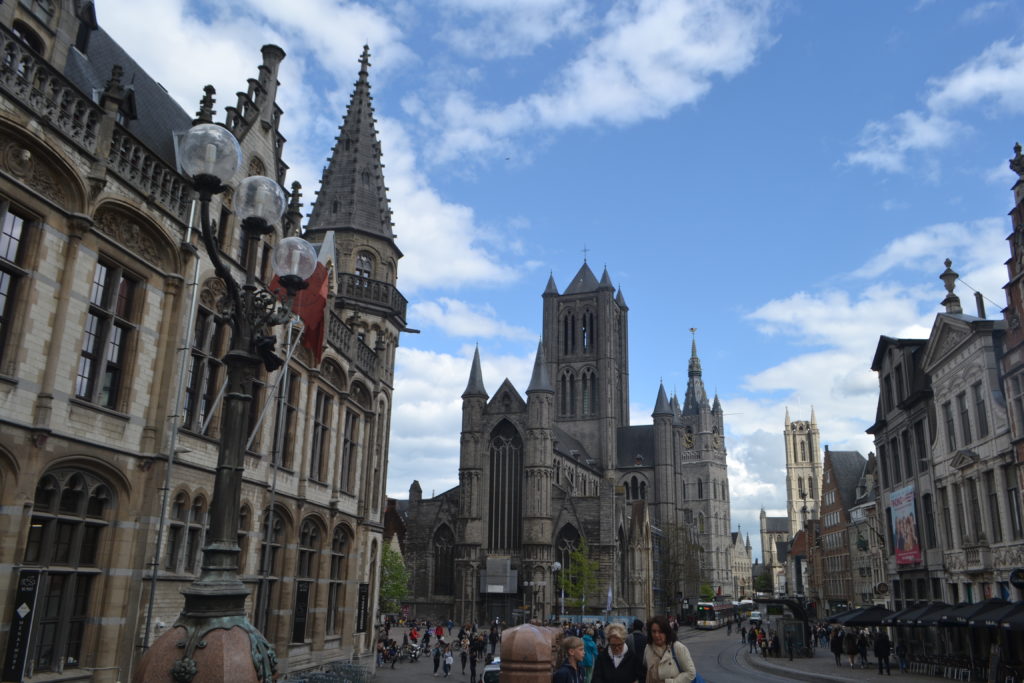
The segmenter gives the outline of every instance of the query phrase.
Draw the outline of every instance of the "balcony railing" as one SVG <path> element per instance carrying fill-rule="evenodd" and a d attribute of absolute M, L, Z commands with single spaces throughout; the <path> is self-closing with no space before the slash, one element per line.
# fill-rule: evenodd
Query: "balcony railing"
<path fill-rule="evenodd" d="M 376 353 L 360 339 L 352 329 L 346 325 L 334 311 L 328 311 L 329 315 L 327 322 L 327 340 L 365 375 L 374 380 L 378 380 L 379 360 Z"/>
<path fill-rule="evenodd" d="M 192 190 L 184 178 L 124 129 L 119 126 L 113 132 L 108 163 L 108 169 L 147 198 L 151 199 L 182 221 L 187 222 Z"/>
<path fill-rule="evenodd" d="M 339 297 L 374 304 L 388 309 L 402 321 L 405 321 L 407 301 L 403 295 L 393 286 L 387 283 L 366 278 L 351 274 L 342 273 L 339 277 Z"/>
<path fill-rule="evenodd" d="M 992 556 L 991 549 L 986 542 L 968 542 L 964 544 L 965 565 L 967 571 L 980 571 L 988 569 L 992 567 Z"/>

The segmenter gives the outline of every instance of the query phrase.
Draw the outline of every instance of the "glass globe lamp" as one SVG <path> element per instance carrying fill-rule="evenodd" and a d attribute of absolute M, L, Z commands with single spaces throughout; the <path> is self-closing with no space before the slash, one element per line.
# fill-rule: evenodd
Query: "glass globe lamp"
<path fill-rule="evenodd" d="M 272 267 L 274 272 L 278 277 L 291 296 L 308 285 L 307 280 L 314 273 L 317 263 L 317 252 L 311 244 L 302 238 L 293 236 L 281 240 L 274 249 L 272 256 Z"/>
<path fill-rule="evenodd" d="M 179 145 L 178 159 L 183 170 L 198 185 L 203 184 L 221 186 L 233 177 L 241 162 L 241 151 L 239 143 L 233 134 L 224 127 L 213 124 L 199 124 L 191 128 L 182 138 Z"/>
<path fill-rule="evenodd" d="M 234 195 L 234 210 L 245 228 L 263 234 L 270 232 L 273 224 L 279 221 L 286 207 L 286 199 L 283 191 L 278 183 L 266 176 L 248 176 L 237 185 Z"/>

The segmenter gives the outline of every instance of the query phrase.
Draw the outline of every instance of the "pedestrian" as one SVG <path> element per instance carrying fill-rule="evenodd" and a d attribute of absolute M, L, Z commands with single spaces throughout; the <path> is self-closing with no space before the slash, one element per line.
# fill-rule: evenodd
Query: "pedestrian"
<path fill-rule="evenodd" d="M 469 648 L 469 644 L 468 639 L 464 639 L 461 641 L 460 656 L 462 668 L 462 674 L 465 675 L 466 671 L 466 667 L 469 656 L 468 652 Z"/>
<path fill-rule="evenodd" d="M 627 636 L 625 626 L 619 623 L 608 624 L 605 630 L 607 648 L 599 653 L 596 658 L 591 683 L 641 683 L 645 680 L 643 675 L 642 660 L 643 653 L 632 650 L 627 645 Z"/>
<path fill-rule="evenodd" d="M 697 674 L 691 655 L 687 647 L 676 639 L 676 635 L 665 616 L 657 615 L 648 622 L 647 628 L 649 639 L 644 655 L 644 661 L 647 668 L 646 683 L 688 683 L 694 680 Z"/>
<path fill-rule="evenodd" d="M 565 636 L 561 643 L 563 655 L 562 665 L 552 674 L 552 683 L 584 683 L 583 672 L 580 664 L 585 654 L 585 648 L 582 639 L 574 636 Z"/>
<path fill-rule="evenodd" d="M 844 654 L 848 656 L 851 668 L 856 668 L 856 658 L 859 652 L 857 642 L 857 637 L 852 628 L 843 635 L 842 645 Z"/>
<path fill-rule="evenodd" d="M 843 650 L 843 635 L 841 630 L 837 627 L 833 629 L 830 641 L 830 649 L 835 658 L 835 664 L 837 667 L 841 665 L 841 657 Z"/>
<path fill-rule="evenodd" d="M 741 626 L 740 631 L 741 639 L 741 643 L 745 643 L 746 641 L 746 628 Z"/>
<path fill-rule="evenodd" d="M 432 651 L 433 661 L 433 676 L 437 678 L 439 667 L 440 669 L 442 655 L 443 653 L 439 643 L 434 646 Z"/>
<path fill-rule="evenodd" d="M 757 631 L 756 627 L 752 627 L 747 635 L 748 649 L 748 654 L 754 652 L 754 648 L 757 642 Z"/>
<path fill-rule="evenodd" d="M 891 653 L 891 642 L 884 630 L 875 637 L 874 648 L 874 653 L 878 661 L 878 674 L 882 675 L 883 663 L 886 675 L 891 675 L 889 658 Z"/>
<path fill-rule="evenodd" d="M 860 657 L 860 662 L 861 668 L 867 668 L 868 662 L 868 639 L 865 631 L 861 629 L 857 639 L 858 652 Z"/>
<path fill-rule="evenodd" d="M 477 672 L 478 653 L 476 649 L 471 649 L 469 657 L 470 671 L 470 683 L 478 683 Z"/>
<path fill-rule="evenodd" d="M 895 654 L 898 660 L 900 673 L 906 673 L 907 667 L 907 648 L 904 642 L 902 640 L 895 646 Z"/>
<path fill-rule="evenodd" d="M 598 650 L 595 638 L 595 631 L 593 627 L 588 627 L 585 632 L 582 638 L 585 648 L 585 656 L 581 663 L 583 671 L 585 683 L 590 683 L 594 665 L 597 655 Z"/>
<path fill-rule="evenodd" d="M 730 622 L 727 622 L 727 635 L 731 637 L 732 629 L 732 621 L 728 621 Z"/>
<path fill-rule="evenodd" d="M 496 647 L 499 641 L 498 627 L 495 625 L 491 627 L 489 635 L 490 653 L 491 655 L 495 655 Z"/>
<path fill-rule="evenodd" d="M 444 677 L 448 677 L 450 673 L 454 660 L 453 654 L 450 645 L 445 648 L 443 656 L 443 665 Z"/>

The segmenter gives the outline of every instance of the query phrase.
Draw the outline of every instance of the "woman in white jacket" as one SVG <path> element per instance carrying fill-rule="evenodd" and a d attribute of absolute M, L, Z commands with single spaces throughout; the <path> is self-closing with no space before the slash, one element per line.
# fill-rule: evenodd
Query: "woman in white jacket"
<path fill-rule="evenodd" d="M 648 643 L 644 655 L 644 659 L 647 671 L 646 683 L 688 683 L 696 679 L 696 670 L 691 656 L 686 646 L 676 640 L 676 635 L 666 617 L 658 615 L 652 618 L 648 623 Z"/>

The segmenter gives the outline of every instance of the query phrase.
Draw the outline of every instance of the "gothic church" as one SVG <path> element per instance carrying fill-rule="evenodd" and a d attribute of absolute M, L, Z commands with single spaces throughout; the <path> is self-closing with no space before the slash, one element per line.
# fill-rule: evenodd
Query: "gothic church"
<path fill-rule="evenodd" d="M 732 592 L 729 491 L 722 408 L 717 396 L 709 402 L 694 341 L 690 352 L 688 385 L 682 404 L 659 387 L 651 425 L 629 425 L 628 309 L 621 291 L 616 292 L 606 268 L 599 281 L 585 261 L 567 288 L 560 293 L 552 275 L 543 293 L 543 333 L 525 399 L 507 379 L 489 396 L 476 351 L 463 399 L 459 486 L 425 501 L 417 481 L 411 485 L 409 500 L 397 503 L 406 525 L 403 548 L 412 575 L 413 615 L 480 622 L 502 617 L 509 623 L 564 613 L 558 575 L 570 567 L 572 551 L 585 539 L 593 558 L 599 559 L 599 594 L 587 599 L 588 611 L 645 617 L 695 604 L 702 585 L 724 596 Z"/>

